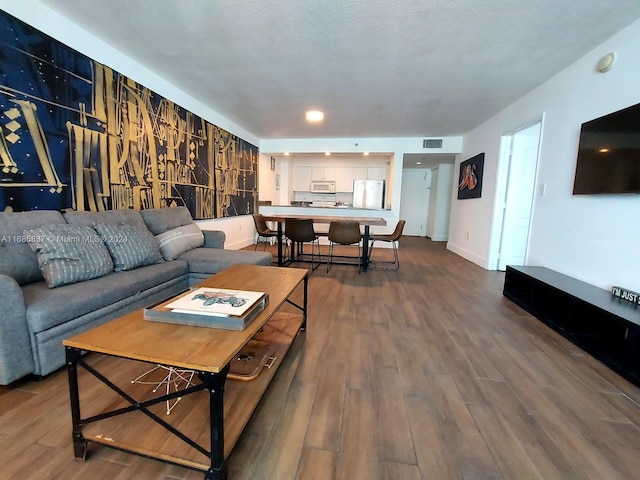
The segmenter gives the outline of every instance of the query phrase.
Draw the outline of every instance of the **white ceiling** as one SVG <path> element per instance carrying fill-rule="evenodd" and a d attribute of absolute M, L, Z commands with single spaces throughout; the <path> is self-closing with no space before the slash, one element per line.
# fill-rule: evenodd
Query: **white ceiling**
<path fill-rule="evenodd" d="M 158 2 L 139 0 L 40 0 L 52 8 L 224 116 L 261 138 L 458 136 L 469 131 L 640 17 L 640 0 L 318 0 L 165 0 Z M 308 125 L 304 120 L 304 112 L 312 107 L 323 110 L 327 116 L 321 125 Z"/>

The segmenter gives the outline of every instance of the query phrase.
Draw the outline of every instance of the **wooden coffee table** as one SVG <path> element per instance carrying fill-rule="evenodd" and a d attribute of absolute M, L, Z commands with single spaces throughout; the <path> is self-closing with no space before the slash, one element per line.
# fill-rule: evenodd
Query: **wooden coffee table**
<path fill-rule="evenodd" d="M 269 304 L 242 332 L 146 321 L 142 309 L 65 340 L 69 380 L 75 457 L 85 459 L 90 441 L 204 471 L 204 479 L 209 480 L 227 479 L 226 459 L 267 388 L 277 369 L 300 330 L 306 328 L 308 273 L 306 269 L 245 265 L 236 265 L 197 284 L 201 286 L 268 292 Z M 251 382 L 226 381 L 231 361 L 252 337 L 273 343 L 277 360 Z M 131 382 L 149 367 L 159 365 L 195 371 L 199 381 L 184 389 L 162 394 L 153 393 L 151 386 Z M 165 401 L 181 398 L 180 404 L 168 415 L 164 406 Z M 288 298 L 302 285 L 303 289 L 302 306 Z M 293 305 L 295 313 L 278 312 L 285 303 Z"/>

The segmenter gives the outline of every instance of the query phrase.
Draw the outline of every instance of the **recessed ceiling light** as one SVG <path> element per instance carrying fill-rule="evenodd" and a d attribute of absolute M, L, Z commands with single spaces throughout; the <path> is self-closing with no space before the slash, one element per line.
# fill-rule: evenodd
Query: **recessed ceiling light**
<path fill-rule="evenodd" d="M 320 111 L 312 110 L 306 112 L 306 117 L 307 121 L 314 122 L 319 122 L 323 120 L 324 118 L 324 113 Z"/>
<path fill-rule="evenodd" d="M 417 161 L 416 163 L 417 165 L 421 165 L 422 162 L 421 161 Z"/>
<path fill-rule="evenodd" d="M 369 154 L 369 152 L 365 151 L 363 154 L 364 156 L 368 156 Z"/>
<path fill-rule="evenodd" d="M 284 152 L 284 154 L 285 156 L 289 156 L 289 152 Z"/>
<path fill-rule="evenodd" d="M 332 153 L 328 151 L 326 152 L 325 153 L 326 156 L 330 156 L 331 154 Z"/>

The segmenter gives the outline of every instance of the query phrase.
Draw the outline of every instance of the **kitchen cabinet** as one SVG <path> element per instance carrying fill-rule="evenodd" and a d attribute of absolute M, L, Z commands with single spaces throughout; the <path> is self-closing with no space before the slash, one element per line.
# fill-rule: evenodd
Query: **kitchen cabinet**
<path fill-rule="evenodd" d="M 294 166 L 293 183 L 293 191 L 297 191 L 306 192 L 310 191 L 310 184 L 312 180 L 312 166 Z"/>
<path fill-rule="evenodd" d="M 386 168 L 384 167 L 369 167 L 367 168 L 366 169 L 366 179 L 369 180 L 386 180 Z"/>
<path fill-rule="evenodd" d="M 316 166 L 312 167 L 312 181 L 325 181 L 323 180 L 336 181 L 336 167 Z"/>
<path fill-rule="evenodd" d="M 353 192 L 353 181 L 356 179 L 364 179 L 366 174 L 366 168 L 360 167 L 336 167 L 336 192 L 340 192 L 349 193 Z"/>

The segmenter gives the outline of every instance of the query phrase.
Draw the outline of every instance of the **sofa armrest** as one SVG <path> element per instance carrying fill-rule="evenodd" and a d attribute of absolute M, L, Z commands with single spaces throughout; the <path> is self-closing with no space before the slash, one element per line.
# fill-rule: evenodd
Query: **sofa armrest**
<path fill-rule="evenodd" d="M 34 363 L 26 316 L 26 310 L 22 290 L 16 281 L 9 276 L 0 273 L 0 289 L 3 293 L 3 300 L 2 315 L 0 315 L 0 385 L 6 385 L 34 371 Z"/>
<path fill-rule="evenodd" d="M 202 230 L 204 237 L 205 241 L 203 246 L 207 248 L 216 248 L 223 249 L 226 238 L 226 234 L 222 231 L 212 230 Z"/>

